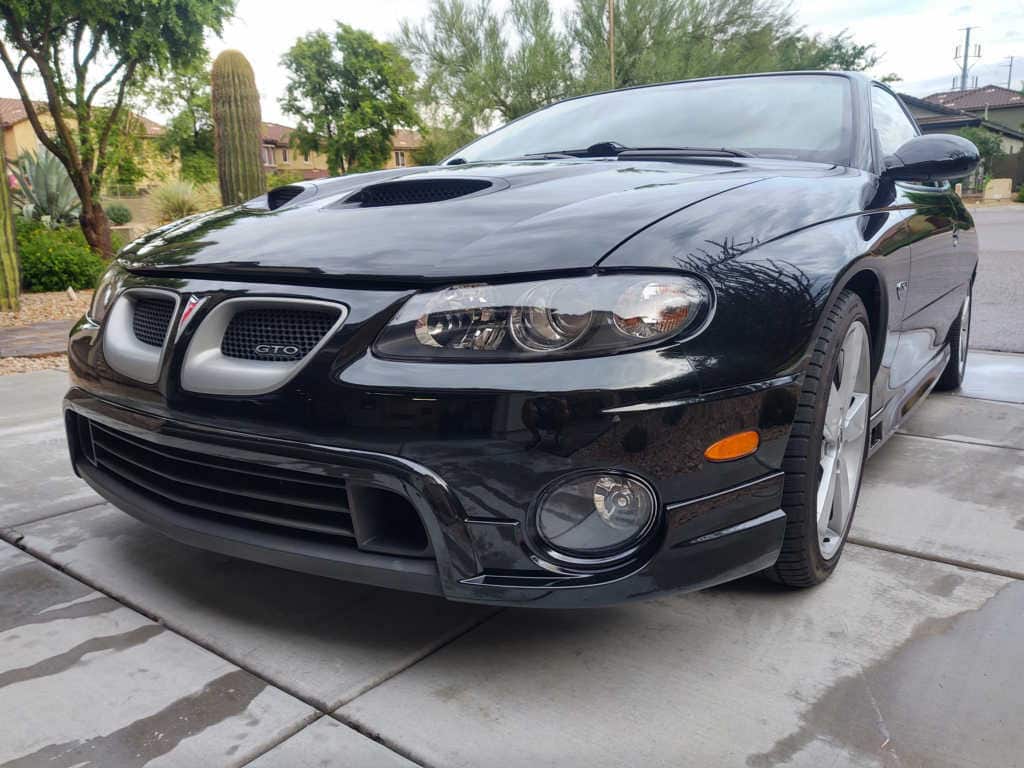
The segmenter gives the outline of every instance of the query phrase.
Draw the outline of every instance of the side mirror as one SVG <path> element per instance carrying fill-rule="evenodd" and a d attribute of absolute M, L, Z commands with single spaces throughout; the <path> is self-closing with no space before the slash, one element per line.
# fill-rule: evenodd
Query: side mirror
<path fill-rule="evenodd" d="M 904 144 L 894 154 L 886 157 L 884 176 L 895 181 L 936 181 L 960 178 L 970 175 L 981 161 L 978 150 L 972 142 L 959 136 L 947 134 L 926 134 L 915 137 Z"/>

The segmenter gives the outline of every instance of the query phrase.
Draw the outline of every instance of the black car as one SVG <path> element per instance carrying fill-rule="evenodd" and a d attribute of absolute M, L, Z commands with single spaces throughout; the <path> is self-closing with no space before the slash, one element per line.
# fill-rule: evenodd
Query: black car
<path fill-rule="evenodd" d="M 947 180 L 967 176 L 979 162 L 975 146 L 955 136 L 920 135 L 913 118 L 885 86 L 853 73 L 790 73 L 697 80 L 607 92 L 556 103 L 482 137 L 436 167 L 403 168 L 285 186 L 245 205 L 192 217 L 152 232 L 123 250 L 69 339 L 72 385 L 64 405 L 75 471 L 117 507 L 186 543 L 299 571 L 481 603 L 556 606 L 603 605 L 680 588 L 697 589 L 760 571 L 791 587 L 817 584 L 837 566 L 852 519 L 864 462 L 933 387 L 956 388 L 964 372 L 977 253 L 974 223 Z"/>

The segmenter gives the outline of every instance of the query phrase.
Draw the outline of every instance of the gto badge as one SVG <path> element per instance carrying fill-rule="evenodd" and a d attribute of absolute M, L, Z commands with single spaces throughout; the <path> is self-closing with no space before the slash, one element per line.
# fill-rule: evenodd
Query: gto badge
<path fill-rule="evenodd" d="M 259 355 L 290 356 L 298 356 L 300 351 L 298 347 L 293 345 L 257 344 L 253 351 Z"/>

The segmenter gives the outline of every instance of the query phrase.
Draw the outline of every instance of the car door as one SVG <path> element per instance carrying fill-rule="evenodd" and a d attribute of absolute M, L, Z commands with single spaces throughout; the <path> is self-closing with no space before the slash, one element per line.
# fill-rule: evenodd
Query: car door
<path fill-rule="evenodd" d="M 960 222 L 959 203 L 948 182 L 917 184 L 897 182 L 895 186 L 896 204 L 908 211 L 906 223 L 910 245 L 910 275 L 907 287 L 900 345 L 892 371 L 893 383 L 899 386 L 911 380 L 929 364 L 945 342 L 949 327 L 958 310 L 966 288 L 962 259 L 957 248 Z M 918 133 L 912 119 L 893 94 L 876 84 L 872 88 L 873 120 L 882 156 L 894 154 L 900 146 Z"/>

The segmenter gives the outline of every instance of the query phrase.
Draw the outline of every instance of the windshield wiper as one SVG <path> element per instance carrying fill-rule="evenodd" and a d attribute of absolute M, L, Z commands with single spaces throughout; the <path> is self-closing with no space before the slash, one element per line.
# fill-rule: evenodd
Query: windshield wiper
<path fill-rule="evenodd" d="M 523 157 L 605 157 L 638 158 L 642 156 L 654 155 L 675 157 L 684 156 L 735 157 L 753 157 L 750 153 L 741 150 L 722 147 L 660 146 L 638 147 L 629 147 L 615 141 L 601 141 L 582 149 L 568 149 L 551 152 L 527 155 Z"/>

